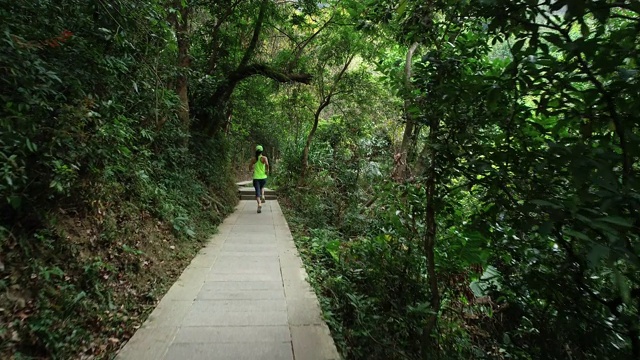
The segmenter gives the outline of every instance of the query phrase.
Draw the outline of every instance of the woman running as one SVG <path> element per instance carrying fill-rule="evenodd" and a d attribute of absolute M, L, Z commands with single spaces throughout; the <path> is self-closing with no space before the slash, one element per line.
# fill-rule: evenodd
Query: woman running
<path fill-rule="evenodd" d="M 255 189 L 256 198 L 258 206 L 257 213 L 261 213 L 261 209 L 262 205 L 265 201 L 264 192 L 264 188 L 266 184 L 267 174 L 269 169 L 269 165 L 267 157 L 262 155 L 263 151 L 263 147 L 260 145 L 256 146 L 255 158 L 253 159 L 249 168 L 249 171 L 253 170 L 253 185 Z"/>

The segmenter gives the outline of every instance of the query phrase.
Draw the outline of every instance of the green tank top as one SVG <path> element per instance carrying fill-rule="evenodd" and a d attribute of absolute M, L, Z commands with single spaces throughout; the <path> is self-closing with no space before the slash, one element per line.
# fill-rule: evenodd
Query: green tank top
<path fill-rule="evenodd" d="M 254 166 L 254 170 L 253 179 L 265 179 L 267 178 L 266 169 L 266 165 L 260 161 L 263 156 L 260 156 L 260 157 L 256 162 Z"/>

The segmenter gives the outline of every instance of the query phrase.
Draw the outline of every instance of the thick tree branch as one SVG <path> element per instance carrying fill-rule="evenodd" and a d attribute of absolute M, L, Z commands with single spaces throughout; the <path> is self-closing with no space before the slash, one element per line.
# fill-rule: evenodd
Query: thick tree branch
<path fill-rule="evenodd" d="M 281 72 L 265 64 L 258 63 L 249 65 L 239 68 L 231 74 L 225 83 L 219 86 L 213 96 L 214 101 L 225 98 L 232 93 L 236 85 L 243 80 L 256 75 L 261 75 L 282 83 L 295 82 L 307 84 L 310 84 L 312 80 L 312 76 L 310 74 L 300 73 L 291 73 Z"/>
<path fill-rule="evenodd" d="M 406 177 L 408 166 L 408 154 L 411 147 L 414 132 L 415 122 L 414 118 L 410 110 L 412 103 L 410 96 L 410 92 L 412 87 L 411 81 L 412 75 L 412 63 L 414 54 L 420 44 L 418 42 L 414 42 L 408 50 L 406 55 L 406 59 L 404 77 L 404 89 L 406 93 L 404 101 L 404 111 L 406 122 L 399 154 L 400 155 L 396 155 L 397 161 L 392 176 L 396 181 L 404 180 Z"/>
<path fill-rule="evenodd" d="M 263 0 L 260 6 L 260 10 L 256 22 L 252 38 L 250 43 L 238 67 L 240 69 L 246 66 L 253 55 L 254 52 L 257 45 L 264 20 L 267 7 L 268 3 L 268 0 Z"/>
<path fill-rule="evenodd" d="M 307 84 L 310 84 L 312 79 L 312 75 L 304 73 L 293 73 L 281 72 L 264 64 L 252 64 L 239 69 L 231 75 L 230 80 L 233 81 L 238 82 L 254 75 L 261 75 L 283 83 L 291 82 L 295 82 Z"/>

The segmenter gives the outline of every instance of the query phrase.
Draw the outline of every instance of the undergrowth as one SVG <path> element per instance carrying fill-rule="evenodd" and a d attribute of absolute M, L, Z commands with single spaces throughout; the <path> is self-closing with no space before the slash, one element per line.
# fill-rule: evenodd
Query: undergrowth
<path fill-rule="evenodd" d="M 294 151 L 284 154 L 276 180 L 282 182 L 279 194 L 281 204 L 337 345 L 345 359 L 385 360 L 390 359 L 563 359 L 570 350 L 574 359 L 621 359 L 626 357 L 622 350 L 623 343 L 590 322 L 582 323 L 582 328 L 575 330 L 576 318 L 568 316 L 585 299 L 561 272 L 547 272 L 543 278 L 538 262 L 542 252 L 529 251 L 532 262 L 514 260 L 519 253 L 500 249 L 510 243 L 501 239 L 498 231 L 489 247 L 477 227 L 472 227 L 474 213 L 484 206 L 478 196 L 469 191 L 452 192 L 446 200 L 438 203 L 444 214 L 437 221 L 439 235 L 434 247 L 434 278 L 430 275 L 425 251 L 426 225 L 426 188 L 421 181 L 398 183 L 371 172 L 359 178 L 357 174 L 366 172 L 367 167 L 388 170 L 383 151 L 372 156 L 363 148 L 347 149 L 329 145 L 322 127 L 310 155 L 310 170 L 302 182 L 298 176 L 300 155 Z M 546 267 L 563 262 L 556 249 L 550 248 Z M 439 304 L 434 308 L 431 281 L 436 280 Z M 431 329 L 430 320 L 436 318 L 435 326 Z M 521 285 L 530 280 L 529 288 Z M 528 246 L 520 240 L 518 246 Z"/>
<path fill-rule="evenodd" d="M 203 146 L 195 144 L 199 151 L 195 156 L 186 151 L 168 152 L 166 156 L 139 157 L 133 162 L 122 164 L 119 172 L 100 172 L 104 176 L 91 180 L 91 187 L 81 180 L 69 184 L 68 193 L 58 204 L 43 208 L 37 208 L 29 219 L 14 213 L 14 227 L 2 227 L 2 236 L 0 316 L 2 325 L 0 354 L 2 358 L 109 358 L 131 336 L 200 248 L 216 226 L 232 210 L 236 200 L 235 187 L 232 179 L 225 176 L 226 161 L 210 162 L 204 168 L 196 158 L 220 152 L 215 145 Z M 106 162 L 106 168 L 114 165 Z"/>

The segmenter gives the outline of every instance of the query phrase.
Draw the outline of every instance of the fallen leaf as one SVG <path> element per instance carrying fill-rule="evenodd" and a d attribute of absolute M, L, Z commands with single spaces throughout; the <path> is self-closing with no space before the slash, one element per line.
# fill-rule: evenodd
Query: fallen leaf
<path fill-rule="evenodd" d="M 25 312 L 21 312 L 16 315 L 16 316 L 22 320 L 24 320 L 28 318 L 29 318 L 30 315 L 23 313 Z"/>

